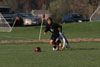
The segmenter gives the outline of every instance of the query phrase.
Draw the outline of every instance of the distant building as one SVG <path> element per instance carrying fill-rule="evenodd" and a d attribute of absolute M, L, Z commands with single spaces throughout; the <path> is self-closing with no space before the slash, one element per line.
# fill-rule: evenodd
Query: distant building
<path fill-rule="evenodd" d="M 31 13 L 39 17 L 40 17 L 44 16 L 42 15 L 45 14 L 45 19 L 46 19 L 51 16 L 51 13 L 47 10 L 32 10 L 32 12 Z"/>

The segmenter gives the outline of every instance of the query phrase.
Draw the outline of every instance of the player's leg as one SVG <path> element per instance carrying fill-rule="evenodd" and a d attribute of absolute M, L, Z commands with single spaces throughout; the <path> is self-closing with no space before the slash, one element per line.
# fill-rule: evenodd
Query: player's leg
<path fill-rule="evenodd" d="M 56 50 L 59 50 L 59 44 L 60 43 L 56 42 L 60 40 L 59 35 L 60 34 L 53 34 L 51 37 L 51 43 L 53 46 L 53 50 L 55 46 Z"/>
<path fill-rule="evenodd" d="M 53 41 L 55 40 L 50 40 L 50 44 L 52 45 L 53 49 L 53 51 L 57 51 L 58 49 L 58 48 L 55 42 Z"/>
<path fill-rule="evenodd" d="M 64 50 L 65 49 L 66 43 L 65 39 L 63 37 L 62 41 L 63 39 L 63 43 L 62 50 Z"/>
<path fill-rule="evenodd" d="M 64 35 L 63 33 L 59 32 L 60 36 L 60 37 L 63 41 L 63 44 L 62 49 L 65 49 L 65 47 L 68 48 L 70 48 L 69 43 L 67 39 Z"/>
<path fill-rule="evenodd" d="M 55 43 L 56 37 L 52 35 L 50 41 L 51 46 L 52 44 L 53 50 L 57 50 L 56 47 L 57 47 Z"/>
<path fill-rule="evenodd" d="M 64 35 L 65 43 L 66 48 L 70 48 L 69 42 L 68 41 L 66 37 Z"/>
<path fill-rule="evenodd" d="M 55 42 L 57 47 L 55 48 L 58 50 L 60 49 L 58 48 L 62 46 L 62 45 L 59 37 L 58 37 Z"/>
<path fill-rule="evenodd" d="M 64 50 L 66 43 L 64 36 L 65 35 L 61 32 L 59 32 L 60 38 L 62 39 L 63 43 L 62 47 L 61 45 L 62 50 Z"/>
<path fill-rule="evenodd" d="M 54 43 L 54 39 L 53 41 L 51 38 L 50 43 L 55 49 L 56 47 L 56 45 Z"/>

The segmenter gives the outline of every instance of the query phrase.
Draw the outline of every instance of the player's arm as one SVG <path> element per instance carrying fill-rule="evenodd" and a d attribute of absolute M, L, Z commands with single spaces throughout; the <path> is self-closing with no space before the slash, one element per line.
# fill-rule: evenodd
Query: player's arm
<path fill-rule="evenodd" d="M 44 34 L 45 36 L 49 30 L 49 28 L 46 24 Z"/>

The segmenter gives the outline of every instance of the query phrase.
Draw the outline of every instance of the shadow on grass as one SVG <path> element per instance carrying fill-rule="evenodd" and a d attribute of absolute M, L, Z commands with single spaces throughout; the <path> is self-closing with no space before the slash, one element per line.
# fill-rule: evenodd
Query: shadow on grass
<path fill-rule="evenodd" d="M 100 48 L 73 48 L 70 50 L 100 50 Z"/>

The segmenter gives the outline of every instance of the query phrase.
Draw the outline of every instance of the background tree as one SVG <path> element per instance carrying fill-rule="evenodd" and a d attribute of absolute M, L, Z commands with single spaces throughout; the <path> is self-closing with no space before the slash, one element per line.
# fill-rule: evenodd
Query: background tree
<path fill-rule="evenodd" d="M 43 4 L 45 3 L 45 0 L 37 0 L 38 9 L 41 9 Z"/>
<path fill-rule="evenodd" d="M 68 13 L 71 12 L 80 13 L 85 15 L 89 17 L 93 13 L 100 3 L 100 0 L 0 0 L 0 6 L 6 6 L 10 7 L 16 12 L 30 12 L 32 10 L 37 9 L 41 10 L 40 9 L 48 10 L 48 8 L 53 15 L 54 17 L 55 15 L 55 19 L 62 20 L 60 19 Z"/>
<path fill-rule="evenodd" d="M 37 9 L 38 8 L 37 3 L 37 1 L 35 0 L 3 0 L 4 4 L 2 5 L 10 7 L 16 12 L 28 12 L 34 9 Z"/>
<path fill-rule="evenodd" d="M 89 18 L 92 14 L 97 8 L 100 4 L 100 0 L 89 0 Z"/>
<path fill-rule="evenodd" d="M 61 21 L 61 18 L 66 15 L 66 14 L 70 12 L 70 5 L 71 1 L 67 0 L 56 0 L 50 3 L 50 8 L 49 9 L 50 11 L 53 15 L 55 19 L 58 19 L 58 21 Z"/>

